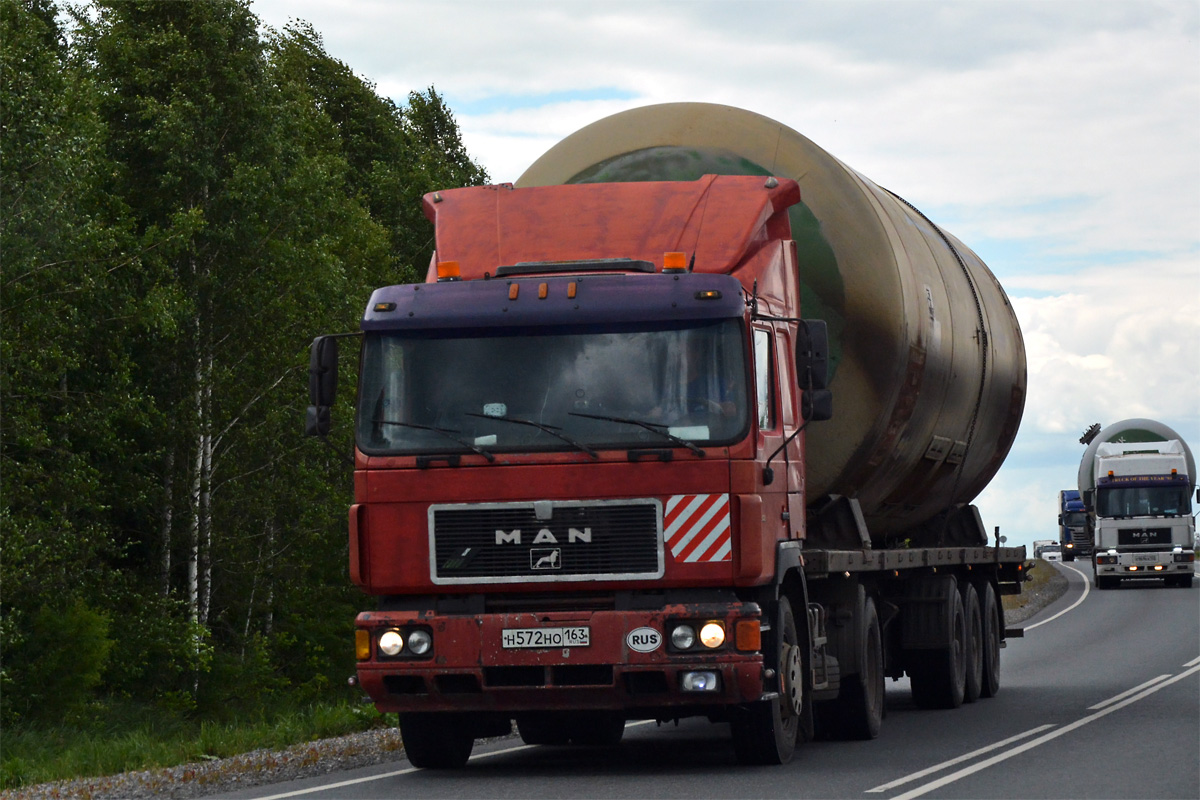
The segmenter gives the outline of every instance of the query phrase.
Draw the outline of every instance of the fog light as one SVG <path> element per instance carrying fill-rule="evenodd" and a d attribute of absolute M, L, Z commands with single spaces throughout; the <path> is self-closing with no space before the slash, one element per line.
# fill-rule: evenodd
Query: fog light
<path fill-rule="evenodd" d="M 695 645 L 696 641 L 696 634 L 694 629 L 689 625 L 677 625 L 671 633 L 671 643 L 676 649 L 683 650 L 689 649 Z"/>
<path fill-rule="evenodd" d="M 396 656 L 403 650 L 404 640 L 399 630 L 390 629 L 383 632 L 379 638 L 379 649 L 384 655 L 391 656 Z"/>
<path fill-rule="evenodd" d="M 700 640 L 707 648 L 714 649 L 721 646 L 725 640 L 725 631 L 721 624 L 714 622 L 709 622 L 704 625 L 700 632 Z"/>
<path fill-rule="evenodd" d="M 684 692 L 714 692 L 719 690 L 719 677 L 717 673 L 712 671 L 696 671 L 694 672 L 686 672 L 681 675 L 681 687 Z"/>
<path fill-rule="evenodd" d="M 1159 571 L 1163 570 L 1164 567 L 1161 565 L 1154 565 L 1154 569 L 1155 571 Z"/>
<path fill-rule="evenodd" d="M 430 650 L 432 646 L 432 637 L 428 631 L 418 629 L 410 633 L 408 637 L 407 644 L 409 651 L 418 656 L 427 654 Z"/>

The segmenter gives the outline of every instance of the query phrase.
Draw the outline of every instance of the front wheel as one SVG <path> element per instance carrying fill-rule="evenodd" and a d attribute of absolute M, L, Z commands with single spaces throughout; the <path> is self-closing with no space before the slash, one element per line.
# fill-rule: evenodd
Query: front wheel
<path fill-rule="evenodd" d="M 785 596 L 777 601 L 767 648 L 768 662 L 776 671 L 777 697 L 756 702 L 736 710 L 731 719 L 733 745 L 738 762 L 745 765 L 775 765 L 789 763 L 794 755 L 801 728 L 800 723 L 808 701 L 805 680 L 808 660 L 801 648 L 791 604 Z"/>
<path fill-rule="evenodd" d="M 399 724 L 406 757 L 414 767 L 432 769 L 449 769 L 463 767 L 469 759 L 473 749 L 474 737 L 467 721 L 458 715 L 447 713 L 400 713 Z"/>

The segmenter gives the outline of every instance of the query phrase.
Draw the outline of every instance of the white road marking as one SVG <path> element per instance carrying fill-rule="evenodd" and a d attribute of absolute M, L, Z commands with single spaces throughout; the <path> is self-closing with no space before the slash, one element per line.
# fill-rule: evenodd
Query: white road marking
<path fill-rule="evenodd" d="M 1028 631 L 1038 627 L 1056 619 L 1071 611 L 1084 602 L 1090 591 L 1090 582 L 1085 574 L 1080 570 L 1072 566 L 1068 566 L 1060 563 L 1059 565 L 1067 569 L 1074 571 L 1082 577 L 1084 581 L 1084 591 L 1078 600 L 1069 607 L 1046 619 L 1032 625 L 1025 626 L 1023 630 Z"/>
<path fill-rule="evenodd" d="M 1089 707 L 1088 710 L 1098 710 L 1109 704 L 1120 701 L 1126 697 L 1167 678 L 1170 677 L 1170 674 L 1164 674 L 1150 680 L 1142 684 L 1095 705 Z"/>
<path fill-rule="evenodd" d="M 253 800 L 280 800 L 323 792 L 344 787 L 419 772 L 420 768 L 410 767 L 405 769 L 392 771 L 375 775 L 328 784 L 255 798 Z M 537 745 L 522 745 L 495 751 L 473 755 L 470 760 L 476 760 L 531 749 Z M 627 727 L 650 724 L 650 719 L 627 723 Z"/>
<path fill-rule="evenodd" d="M 984 747 L 963 755 L 893 781 L 868 790 L 867 793 L 883 792 L 904 784 L 914 781 L 959 763 L 970 760 L 978 756 L 1054 727 L 1054 724 L 1046 724 Z"/>
<path fill-rule="evenodd" d="M 1007 751 L 923 785 L 895 797 L 890 800 L 911 800 L 1002 762 L 1068 733 L 1135 702 L 1193 674 L 1200 673 L 1200 664 L 1164 681 L 1158 682 L 1140 693 L 1124 699 L 1090 715 Z"/>

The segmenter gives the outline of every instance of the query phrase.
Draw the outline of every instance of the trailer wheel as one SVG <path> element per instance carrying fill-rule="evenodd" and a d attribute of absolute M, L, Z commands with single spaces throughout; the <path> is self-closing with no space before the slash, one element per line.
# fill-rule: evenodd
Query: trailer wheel
<path fill-rule="evenodd" d="M 1000 605 L 994 588 L 991 583 L 979 583 L 977 593 L 981 598 L 982 634 L 982 679 L 980 696 L 986 698 L 994 697 L 1000 689 L 1000 651 L 1002 642 Z"/>
<path fill-rule="evenodd" d="M 745 765 L 776 765 L 791 762 L 800 732 L 800 723 L 808 698 L 806 687 L 807 659 L 800 644 L 791 604 L 785 596 L 777 601 L 766 652 L 770 654 L 768 661 L 775 668 L 778 692 L 777 698 L 759 701 L 735 710 L 731 718 L 732 741 L 738 762 Z"/>
<path fill-rule="evenodd" d="M 965 692 L 966 671 L 965 658 L 967 643 L 966 623 L 962 596 L 958 589 L 954 578 L 949 578 L 940 585 L 939 607 L 913 608 L 914 613 L 925 611 L 934 615 L 934 620 L 939 627 L 945 625 L 944 632 L 949 641 L 948 645 L 935 648 L 908 651 L 906 660 L 914 702 L 921 708 L 956 708 L 962 704 Z"/>
<path fill-rule="evenodd" d="M 841 687 L 837 699 L 817 704 L 818 730 L 822 738 L 850 740 L 868 740 L 878 737 L 884 713 L 885 683 L 881 630 L 874 600 L 866 598 L 862 605 L 859 628 L 861 661 L 856 675 L 844 675 L 841 680 Z"/>
<path fill-rule="evenodd" d="M 981 696 L 983 680 L 983 647 L 982 615 L 977 589 L 971 583 L 963 583 L 964 612 L 967 636 L 964 657 L 965 673 L 964 702 L 973 703 Z"/>
<path fill-rule="evenodd" d="M 412 765 L 419 768 L 436 769 L 460 768 L 466 764 L 473 750 L 474 738 L 467 720 L 461 719 L 458 715 L 446 713 L 400 713 L 399 723 L 406 756 Z"/>
<path fill-rule="evenodd" d="M 616 746 L 622 740 L 626 719 L 621 715 L 609 712 L 541 712 L 517 716 L 517 729 L 523 741 L 530 745 L 575 745 L 605 747 Z"/>

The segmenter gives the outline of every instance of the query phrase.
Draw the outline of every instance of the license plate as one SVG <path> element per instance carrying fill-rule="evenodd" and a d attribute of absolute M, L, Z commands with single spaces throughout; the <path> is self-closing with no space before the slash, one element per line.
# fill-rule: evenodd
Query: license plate
<path fill-rule="evenodd" d="M 1157 556 L 1149 554 L 1135 554 L 1134 559 L 1134 563 L 1154 563 L 1158 560 Z"/>
<path fill-rule="evenodd" d="M 502 629 L 502 645 L 505 649 L 582 647 L 590 645 L 590 628 L 583 626 L 555 627 L 508 629 Z"/>

